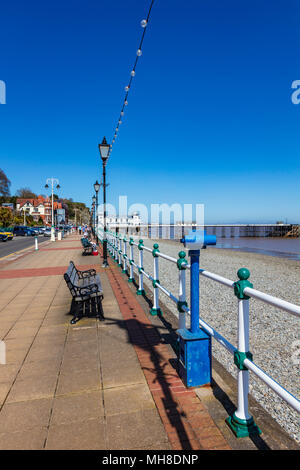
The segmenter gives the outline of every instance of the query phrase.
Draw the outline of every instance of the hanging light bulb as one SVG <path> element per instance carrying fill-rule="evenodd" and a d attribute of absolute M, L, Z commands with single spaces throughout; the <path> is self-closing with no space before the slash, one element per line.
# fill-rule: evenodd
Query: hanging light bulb
<path fill-rule="evenodd" d="M 117 122 L 120 124 L 123 122 L 120 120 Z"/>
<path fill-rule="evenodd" d="M 126 92 L 130 91 L 129 90 L 129 86 L 126 86 L 125 89 Z"/>
<path fill-rule="evenodd" d="M 137 55 L 139 58 L 142 54 L 142 51 L 143 50 L 139 49 L 137 51 Z"/>
<path fill-rule="evenodd" d="M 140 24 L 141 24 L 141 27 L 144 28 L 147 26 L 147 20 L 143 19 Z"/>
<path fill-rule="evenodd" d="M 125 107 L 126 106 L 128 105 L 128 101 L 126 99 L 124 102 Z"/>
<path fill-rule="evenodd" d="M 135 72 L 133 69 L 131 72 L 131 76 L 134 77 L 136 73 Z"/>
<path fill-rule="evenodd" d="M 122 117 L 124 115 L 124 111 L 121 111 L 120 115 L 121 114 Z"/>

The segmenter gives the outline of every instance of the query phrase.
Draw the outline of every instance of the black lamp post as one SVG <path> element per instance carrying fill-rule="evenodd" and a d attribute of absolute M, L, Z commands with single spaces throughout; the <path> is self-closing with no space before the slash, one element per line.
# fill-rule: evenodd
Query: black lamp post
<path fill-rule="evenodd" d="M 103 165 L 103 198 L 104 220 L 104 225 L 103 248 L 103 263 L 102 267 L 107 267 L 108 265 L 107 254 L 107 244 L 106 233 L 107 229 L 106 224 L 106 169 L 106 164 L 109 157 L 110 146 L 107 142 L 105 137 L 104 136 L 102 143 L 98 145 Z"/>
<path fill-rule="evenodd" d="M 99 148 L 100 154 L 102 160 L 103 174 L 103 216 L 104 220 L 103 222 L 104 226 L 103 245 L 103 262 L 102 267 L 105 268 L 108 266 L 107 255 L 107 250 L 106 227 L 106 174 L 105 169 L 106 165 L 109 155 L 110 145 L 106 142 L 106 138 L 104 137 L 101 144 L 99 144 Z"/>
<path fill-rule="evenodd" d="M 95 229 L 96 217 L 95 206 L 96 202 L 96 198 L 95 194 L 92 198 L 93 204 L 92 203 L 93 209 L 93 234 L 95 237 Z"/>
<path fill-rule="evenodd" d="M 97 245 L 99 245 L 98 234 L 98 194 L 100 187 L 100 185 L 96 179 L 96 182 L 94 184 L 94 188 L 96 195 L 96 241 Z"/>
<path fill-rule="evenodd" d="M 93 216 L 94 218 L 93 211 L 93 204 L 91 205 L 90 218 L 90 226 L 93 227 Z"/>

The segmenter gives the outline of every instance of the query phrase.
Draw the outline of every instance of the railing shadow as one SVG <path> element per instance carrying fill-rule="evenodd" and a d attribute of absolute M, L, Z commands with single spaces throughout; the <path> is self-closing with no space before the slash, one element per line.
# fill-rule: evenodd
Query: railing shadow
<path fill-rule="evenodd" d="M 178 338 L 175 330 L 172 324 L 166 320 L 166 318 L 162 315 L 158 314 L 158 316 L 165 329 L 168 332 L 164 334 L 161 334 L 162 339 L 167 343 L 171 345 L 171 346 L 177 355 L 178 347 L 177 340 Z M 150 311 L 153 306 L 153 302 L 149 297 L 147 292 L 145 292 L 142 296 L 146 303 L 147 303 Z M 136 289 L 138 288 L 138 284 L 134 278 L 132 284 Z"/>
<path fill-rule="evenodd" d="M 160 396 L 162 408 L 160 408 L 167 417 L 168 421 L 183 449 L 188 450 L 193 450 L 184 426 L 184 421 L 186 417 L 185 413 L 179 409 L 179 403 L 175 400 L 170 388 L 170 384 L 172 380 L 178 378 L 177 374 L 171 360 L 164 358 L 160 352 L 155 348 L 162 344 L 160 335 L 156 326 L 142 322 L 136 318 L 118 320 L 105 316 L 105 325 L 117 325 L 118 327 L 127 331 L 127 342 L 138 347 L 140 351 L 142 350 L 148 355 L 154 366 L 145 366 L 141 365 L 143 371 L 152 385 L 157 385 L 157 389 L 161 391 Z M 169 365 L 174 369 L 174 373 L 165 370 Z"/>
<path fill-rule="evenodd" d="M 235 412 L 237 408 L 236 407 L 232 401 L 223 389 L 222 390 L 213 378 L 211 383 L 213 394 L 215 397 L 221 404 L 226 411 L 229 417 L 230 416 Z M 261 436 L 251 436 L 253 437 L 249 437 L 249 438 L 257 448 L 259 450 L 271 450 L 271 449 Z"/>

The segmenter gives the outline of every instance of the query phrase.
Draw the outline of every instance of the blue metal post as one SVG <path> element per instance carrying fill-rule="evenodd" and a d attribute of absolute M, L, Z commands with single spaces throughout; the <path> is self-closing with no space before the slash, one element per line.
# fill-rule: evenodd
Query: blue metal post
<path fill-rule="evenodd" d="M 191 325 L 189 330 L 182 328 L 177 331 L 179 339 L 179 344 L 178 367 L 179 373 L 187 387 L 196 387 L 205 385 L 211 383 L 211 337 L 199 325 L 200 315 L 199 306 L 200 308 L 199 297 L 199 273 L 200 249 L 205 248 L 207 244 L 210 245 L 216 244 L 216 238 L 211 236 L 207 236 L 203 230 L 196 232 L 190 232 L 182 241 L 189 250 L 190 264 L 190 303 Z"/>
<path fill-rule="evenodd" d="M 190 290 L 191 312 L 191 333 L 197 333 L 199 330 L 199 268 L 200 250 L 189 250 L 188 254 L 190 257 Z"/>

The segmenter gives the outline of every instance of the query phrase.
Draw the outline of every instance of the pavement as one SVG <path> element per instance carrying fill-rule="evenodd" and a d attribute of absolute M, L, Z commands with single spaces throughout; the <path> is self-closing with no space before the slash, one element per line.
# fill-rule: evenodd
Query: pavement
<path fill-rule="evenodd" d="M 83 256 L 78 235 L 72 235 L 60 241 L 43 244 L 38 251 L 31 250 L 23 253 L 16 259 L 0 264 L 0 337 L 6 345 L 6 364 L 0 364 L 0 449 L 31 449 L 160 450 L 228 450 L 236 447 L 236 440 L 224 423 L 222 412 L 214 402 L 213 388 L 191 390 L 184 387 L 176 371 L 176 356 L 169 341 L 166 323 L 149 315 L 146 301 L 135 295 L 134 289 L 112 260 L 108 269 L 102 269 L 100 256 Z M 94 318 L 84 318 L 74 325 L 70 324 L 71 297 L 63 277 L 71 259 L 80 270 L 95 267 L 100 274 L 104 292 L 103 307 L 106 321 L 102 322 Z M 279 438 L 280 444 L 267 435 L 269 448 L 289 448 L 291 441 Z M 242 448 L 259 448 L 255 443 L 243 441 Z M 214 382 L 220 387 L 222 372 L 220 368 Z M 229 395 L 229 387 L 224 381 L 223 386 Z"/>

